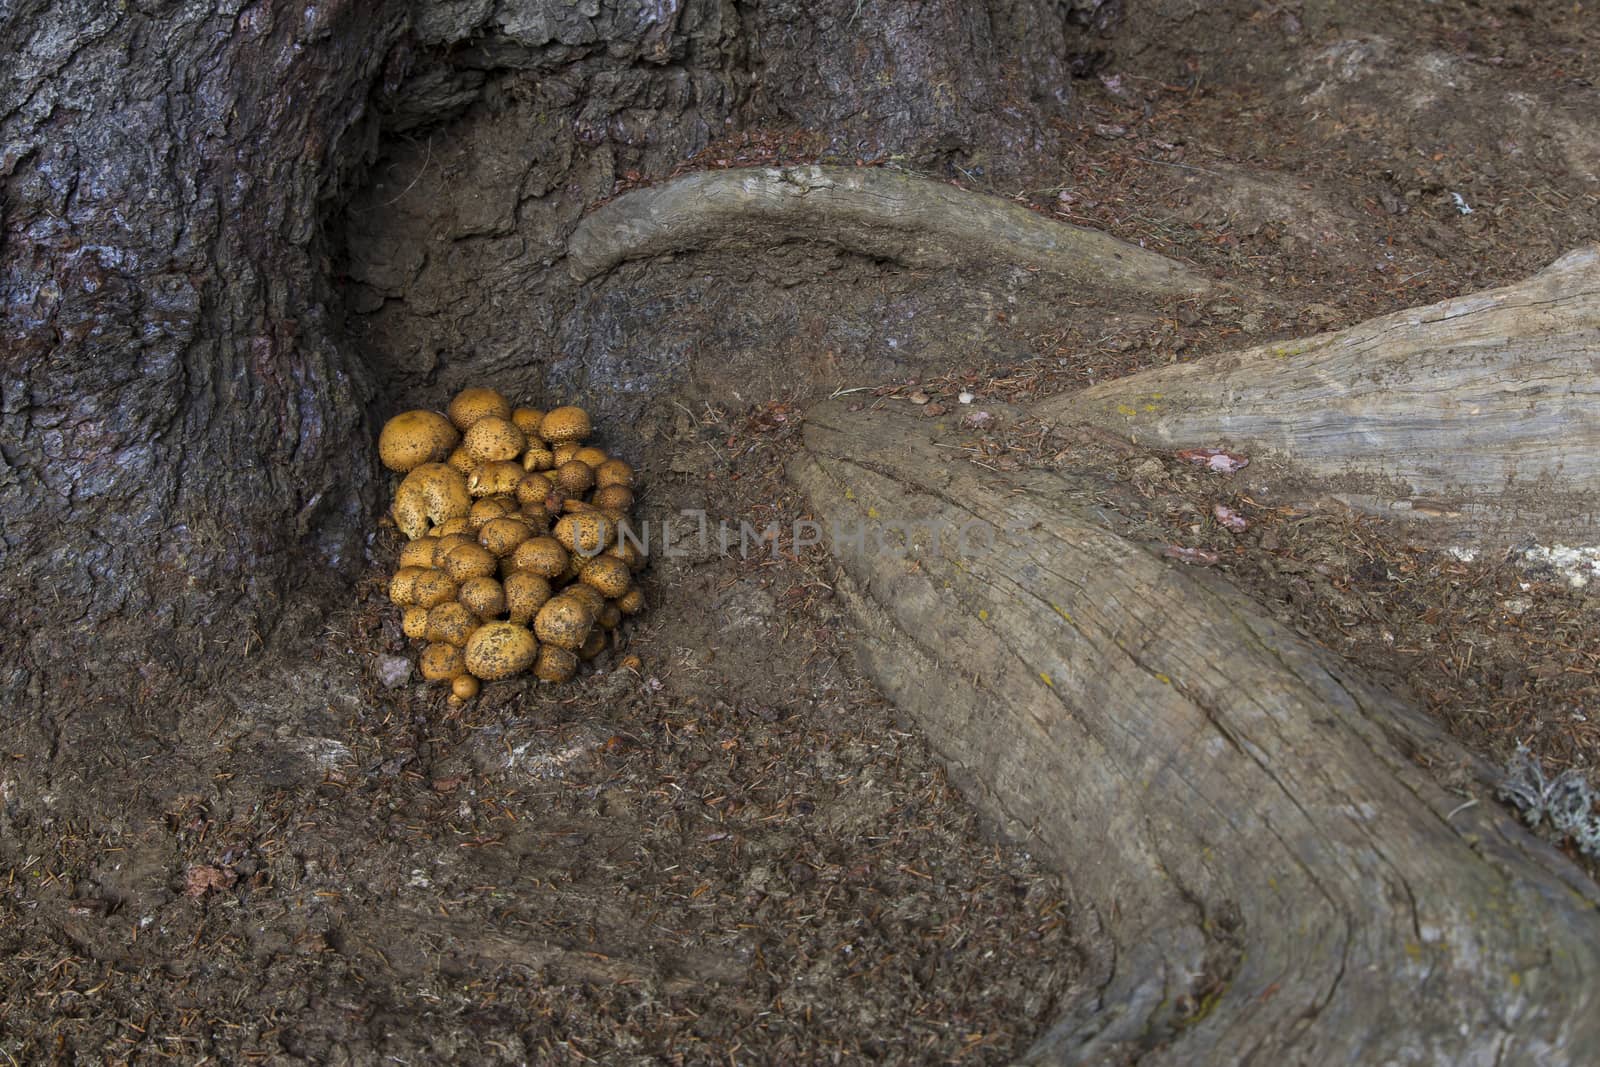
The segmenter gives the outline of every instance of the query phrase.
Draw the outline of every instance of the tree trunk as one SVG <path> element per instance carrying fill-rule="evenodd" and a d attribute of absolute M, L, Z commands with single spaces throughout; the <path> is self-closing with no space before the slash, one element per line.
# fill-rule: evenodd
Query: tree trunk
<path fill-rule="evenodd" d="M 1002 475 L 951 459 L 963 435 L 951 418 L 933 420 L 879 409 L 851 412 L 838 400 L 815 408 L 805 425 L 805 452 L 789 471 L 833 536 L 863 664 L 885 693 L 914 718 L 991 814 L 1056 862 L 1112 941 L 1093 987 L 1033 1049 L 1029 1062 L 1582 1063 L 1600 1046 L 1600 923 L 1595 886 L 1494 804 L 1464 803 L 1417 764 L 1483 772 L 1419 713 L 1279 625 L 1223 584 L 1166 562 L 1110 531 L 1095 514 L 1096 487 L 1088 473 Z"/>
<path fill-rule="evenodd" d="M 1131 375 L 1038 405 L 1036 413 L 1051 421 L 1095 423 L 1153 448 L 1220 447 L 1282 462 L 1355 503 L 1393 514 L 1430 518 L 1455 535 L 1503 543 L 1527 537 L 1593 540 L 1600 502 L 1600 247 L 1570 253 L 1534 277 L 1510 286 L 1388 315 L 1333 334 L 1266 345 Z"/>

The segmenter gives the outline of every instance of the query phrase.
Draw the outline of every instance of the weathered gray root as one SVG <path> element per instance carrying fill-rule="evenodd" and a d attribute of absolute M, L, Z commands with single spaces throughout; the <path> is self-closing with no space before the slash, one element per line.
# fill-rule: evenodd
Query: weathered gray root
<path fill-rule="evenodd" d="M 1012 265 L 1049 272 L 1099 287 L 1165 295 L 1193 295 L 1209 291 L 1212 283 L 1171 260 L 1096 231 L 1055 222 L 1014 203 L 892 170 L 808 165 L 701 172 L 621 196 L 585 217 L 570 239 L 567 263 L 572 276 L 583 282 L 629 260 L 705 248 L 762 246 L 781 241 L 818 241 L 914 267 L 947 267 L 965 264 Z"/>
<path fill-rule="evenodd" d="M 959 427 L 884 410 L 851 413 L 836 401 L 812 411 L 791 475 L 833 537 L 864 666 L 894 702 L 915 718 L 980 804 L 1059 867 L 1112 944 L 1096 967 L 1095 984 L 1028 1053 L 1028 1063 L 1579 1064 L 1600 1050 L 1600 894 L 1564 857 L 1529 835 L 1492 798 L 1468 803 L 1419 766 L 1424 760 L 1482 784 L 1485 772 L 1414 709 L 1276 623 L 1225 584 L 1161 560 L 1096 520 L 1091 486 L 1057 474 L 1002 475 L 958 460 Z M 893 550 L 904 523 L 916 523 L 906 559 Z"/>
<path fill-rule="evenodd" d="M 1360 504 L 1437 519 L 1486 539 L 1535 537 L 1592 539 L 1600 512 L 1600 246 L 1570 252 L 1541 273 L 1520 283 L 1374 319 L 1343 331 L 1159 368 L 1043 402 L 1034 410 L 1048 420 L 1097 424 L 1152 447 L 1217 446 L 1284 460 Z"/>

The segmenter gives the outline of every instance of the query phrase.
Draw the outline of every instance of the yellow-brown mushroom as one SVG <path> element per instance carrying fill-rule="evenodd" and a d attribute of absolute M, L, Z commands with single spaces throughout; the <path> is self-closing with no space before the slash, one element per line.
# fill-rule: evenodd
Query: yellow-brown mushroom
<path fill-rule="evenodd" d="M 571 406 L 564 406 L 553 409 L 546 413 L 541 423 L 540 436 L 551 445 L 581 441 L 588 437 L 592 431 L 592 426 L 589 416 L 582 408 Z"/>
<path fill-rule="evenodd" d="M 528 525 L 519 518 L 503 517 L 488 521 L 479 531 L 478 543 L 499 559 L 511 554 L 518 545 L 530 538 L 533 534 Z"/>
<path fill-rule="evenodd" d="M 392 511 L 396 524 L 408 538 L 414 540 L 428 533 L 430 524 L 439 524 L 455 518 L 466 518 L 471 501 L 466 482 L 458 471 L 448 465 L 439 463 L 424 463 L 408 473 L 397 490 Z"/>
<path fill-rule="evenodd" d="M 540 642 L 570 650 L 576 650 L 581 647 L 593 625 L 594 617 L 587 604 L 576 598 L 565 596 L 551 598 L 539 611 L 534 620 L 534 631 Z"/>
<path fill-rule="evenodd" d="M 526 625 L 552 597 L 552 589 L 548 580 L 530 571 L 518 571 L 507 576 L 503 582 L 505 611 L 510 621 Z"/>
<path fill-rule="evenodd" d="M 431 681 L 448 681 L 462 674 L 466 669 L 462 648 L 441 642 L 425 646 L 419 659 L 419 669 L 424 678 Z"/>
<path fill-rule="evenodd" d="M 568 563 L 568 552 L 555 538 L 547 536 L 529 538 L 516 546 L 511 557 L 513 565 L 517 570 L 525 570 L 546 578 L 556 578 L 562 574 Z"/>
<path fill-rule="evenodd" d="M 538 644 L 533 635 L 526 627 L 510 622 L 489 622 L 477 629 L 468 640 L 465 652 L 465 668 L 473 675 L 485 681 L 510 677 L 532 665 L 538 653 Z"/>
<path fill-rule="evenodd" d="M 461 583 L 458 592 L 458 601 L 479 618 L 490 619 L 505 613 L 507 609 L 507 598 L 501 582 L 490 576 L 471 577 Z"/>
<path fill-rule="evenodd" d="M 428 610 L 425 636 L 428 641 L 463 646 L 471 634 L 480 624 L 480 620 L 465 606 L 458 601 L 449 601 L 435 606 Z"/>
<path fill-rule="evenodd" d="M 422 410 L 412 410 L 397 415 L 387 421 L 380 433 L 378 446 L 380 461 L 392 471 L 406 473 L 425 463 L 444 461 L 459 442 L 459 434 L 447 418 L 435 412 Z"/>
<path fill-rule="evenodd" d="M 550 645 L 541 645 L 535 662 L 534 673 L 540 680 L 558 683 L 568 681 L 574 676 L 579 663 L 577 655 L 566 649 Z"/>
<path fill-rule="evenodd" d="M 501 394 L 494 390 L 486 388 L 469 388 L 463 390 L 452 399 L 448 408 L 449 417 L 457 429 L 465 432 L 478 420 L 487 416 L 495 416 L 509 420 L 513 412 L 509 401 Z"/>
<path fill-rule="evenodd" d="M 605 598 L 617 598 L 626 594 L 632 583 L 632 573 L 626 563 L 613 556 L 600 555 L 587 560 L 581 565 L 580 582 L 597 590 Z"/>
<path fill-rule="evenodd" d="M 464 434 L 463 445 L 471 456 L 481 462 L 511 461 L 519 457 L 527 445 L 526 435 L 510 419 L 489 415 L 476 420 Z"/>
<path fill-rule="evenodd" d="M 588 491 L 593 485 L 593 468 L 575 457 L 555 469 L 555 483 L 562 491 L 570 496 L 578 496 Z"/>

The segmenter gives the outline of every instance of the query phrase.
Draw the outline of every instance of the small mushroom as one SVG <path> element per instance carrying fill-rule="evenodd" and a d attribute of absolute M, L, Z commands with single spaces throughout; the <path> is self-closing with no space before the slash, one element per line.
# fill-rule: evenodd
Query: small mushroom
<path fill-rule="evenodd" d="M 514 494 L 518 484 L 526 473 L 518 463 L 509 460 L 479 463 L 466 481 L 471 497 L 478 498 L 506 494 Z"/>
<path fill-rule="evenodd" d="M 469 388 L 463 390 L 452 399 L 448 407 L 448 414 L 457 429 L 465 432 L 480 419 L 486 416 L 495 416 L 510 420 L 512 413 L 511 405 L 503 395 L 494 390 L 486 388 Z"/>
<path fill-rule="evenodd" d="M 569 596 L 582 602 L 596 618 L 606 605 L 607 601 L 604 595 L 594 587 L 580 582 L 574 582 L 562 591 L 562 596 Z"/>
<path fill-rule="evenodd" d="M 593 469 L 595 469 L 607 462 L 609 457 L 605 451 L 595 446 L 586 446 L 578 449 L 572 457 Z"/>
<path fill-rule="evenodd" d="M 419 669 L 424 678 L 431 681 L 449 681 L 463 673 L 466 667 L 462 649 L 452 644 L 434 643 L 425 647 L 419 659 Z"/>
<path fill-rule="evenodd" d="M 494 519 L 484 525 L 479 531 L 479 544 L 499 559 L 511 554 L 517 546 L 532 536 L 532 530 L 519 518 L 503 517 Z"/>
<path fill-rule="evenodd" d="M 540 436 L 551 445 L 581 441 L 588 437 L 592 431 L 592 425 L 588 414 L 581 408 L 573 406 L 562 406 L 547 412 L 541 423 Z"/>
<path fill-rule="evenodd" d="M 602 514 L 589 512 L 565 515 L 553 527 L 553 535 L 567 550 L 583 556 L 595 556 L 604 551 L 614 540 L 616 523 Z"/>
<path fill-rule="evenodd" d="M 397 415 L 387 421 L 380 433 L 378 446 L 380 460 L 390 470 L 406 473 L 425 463 L 443 461 L 458 444 L 459 435 L 448 419 L 434 411 L 412 410 Z"/>
<path fill-rule="evenodd" d="M 531 632 L 524 626 L 509 622 L 489 622 L 477 629 L 468 640 L 465 652 L 465 667 L 473 675 L 485 681 L 511 677 L 532 665 L 538 653 L 538 644 Z"/>
<path fill-rule="evenodd" d="M 585 661 L 591 660 L 598 656 L 604 649 L 606 645 L 606 631 L 598 627 L 591 630 L 578 652 L 579 657 Z"/>
<path fill-rule="evenodd" d="M 458 583 L 474 577 L 491 576 L 496 572 L 497 560 L 494 554 L 476 542 L 469 542 L 455 547 L 443 559 L 443 568 L 450 577 Z"/>
<path fill-rule="evenodd" d="M 552 452 L 554 459 L 554 465 L 557 467 L 575 458 L 577 452 L 581 446 L 576 442 L 564 442 L 552 446 Z"/>
<path fill-rule="evenodd" d="M 594 617 L 587 604 L 576 598 L 563 595 L 551 599 L 539 611 L 534 620 L 534 631 L 540 642 L 570 650 L 575 650 L 581 647 L 593 625 Z"/>
<path fill-rule="evenodd" d="M 581 565 L 580 582 L 597 590 L 603 597 L 611 598 L 621 597 L 627 593 L 632 583 L 632 573 L 625 562 L 613 556 L 600 555 L 586 561 Z"/>
<path fill-rule="evenodd" d="M 600 487 L 615 486 L 633 488 L 635 476 L 632 466 L 620 459 L 613 458 L 605 461 L 596 468 L 596 485 Z"/>
<path fill-rule="evenodd" d="M 470 535 L 471 531 L 470 522 L 466 516 L 450 519 L 434 528 L 431 532 L 441 538 L 454 535 Z"/>
<path fill-rule="evenodd" d="M 632 489 L 618 485 L 597 487 L 589 500 L 593 506 L 602 511 L 613 511 L 626 514 L 634 505 L 634 494 Z"/>
<path fill-rule="evenodd" d="M 516 546 L 511 557 L 513 565 L 517 570 L 525 570 L 546 578 L 555 578 L 561 575 L 567 566 L 569 558 L 567 550 L 553 537 L 541 536 L 528 539 Z"/>
<path fill-rule="evenodd" d="M 468 532 L 448 534 L 432 540 L 434 551 L 429 566 L 443 570 L 445 558 L 456 548 L 465 544 L 476 544 L 475 538 Z"/>
<path fill-rule="evenodd" d="M 409 639 L 420 640 L 426 636 L 428 617 L 430 609 L 414 606 L 406 608 L 402 615 L 402 631 Z"/>
<path fill-rule="evenodd" d="M 578 658 L 572 651 L 551 645 L 541 645 L 535 662 L 534 673 L 540 680 L 558 683 L 568 681 L 574 676 L 579 662 Z"/>
<path fill-rule="evenodd" d="M 392 602 L 400 606 L 415 605 L 415 580 L 431 568 L 418 565 L 400 567 L 391 579 L 389 586 L 389 595 Z"/>
<path fill-rule="evenodd" d="M 471 634 L 480 624 L 479 619 L 465 606 L 458 601 L 450 601 L 433 606 L 427 613 L 426 639 L 431 642 L 464 646 Z"/>
<path fill-rule="evenodd" d="M 607 630 L 614 629 L 621 623 L 621 613 L 614 603 L 608 601 L 600 610 L 596 620 L 597 625 Z"/>
<path fill-rule="evenodd" d="M 526 407 L 516 407 L 511 414 L 511 421 L 531 440 L 539 435 L 544 413 L 537 409 Z"/>
<path fill-rule="evenodd" d="M 645 604 L 644 598 L 641 590 L 636 585 L 622 596 L 616 599 L 615 603 L 621 613 L 626 616 L 637 614 L 644 610 Z"/>
<path fill-rule="evenodd" d="M 588 491 L 593 485 L 593 469 L 580 459 L 574 458 L 560 465 L 555 471 L 555 484 L 565 493 L 572 496 L 580 495 Z"/>
<path fill-rule="evenodd" d="M 450 454 L 445 463 L 457 470 L 465 477 L 470 475 L 477 465 L 477 460 L 463 447 L 457 447 Z"/>
<path fill-rule="evenodd" d="M 493 519 L 503 517 L 515 510 L 515 504 L 508 504 L 504 498 L 495 496 L 480 498 L 474 501 L 469 512 L 468 521 L 472 529 L 480 531 L 485 524 Z"/>
<path fill-rule="evenodd" d="M 418 606 L 429 608 L 456 598 L 459 585 L 442 570 L 430 569 L 418 575 L 412 584 L 412 600 Z"/>
<path fill-rule="evenodd" d="M 392 511 L 396 524 L 407 537 L 414 540 L 428 533 L 430 523 L 439 524 L 455 518 L 465 518 L 470 507 L 470 500 L 465 479 L 452 467 L 439 463 L 425 463 L 410 471 L 397 489 Z"/>
<path fill-rule="evenodd" d="M 519 457 L 527 446 L 526 435 L 510 419 L 487 415 L 474 422 L 464 435 L 463 446 L 479 462 L 511 461 Z"/>
<path fill-rule="evenodd" d="M 433 557 L 438 538 L 430 535 L 424 537 L 408 542 L 402 546 L 398 563 L 400 568 L 411 567 L 432 567 Z"/>
<path fill-rule="evenodd" d="M 546 471 L 554 468 L 555 464 L 554 452 L 542 444 L 535 444 L 531 443 L 524 454 L 522 462 L 525 470 L 532 472 Z"/>
<path fill-rule="evenodd" d="M 507 609 L 507 598 L 501 582 L 490 576 L 471 577 L 461 583 L 458 593 L 458 601 L 479 618 L 490 619 L 505 613 Z"/>
<path fill-rule="evenodd" d="M 548 580 L 530 571 L 519 571 L 505 577 L 503 584 L 504 607 L 510 621 L 526 625 L 552 597 L 552 589 Z"/>
<path fill-rule="evenodd" d="M 519 482 L 516 489 L 516 497 L 519 503 L 524 506 L 537 505 L 544 508 L 546 500 L 555 487 L 551 478 L 541 473 L 528 473 Z"/>
<path fill-rule="evenodd" d="M 463 703 L 476 697 L 480 690 L 480 681 L 468 672 L 453 678 L 451 685 L 451 703 Z"/>
<path fill-rule="evenodd" d="M 642 548 L 642 542 L 631 535 L 631 531 L 625 526 L 619 524 L 619 535 L 616 543 L 607 548 L 604 554 L 621 559 L 629 567 L 630 571 L 639 572 L 648 560 Z"/>

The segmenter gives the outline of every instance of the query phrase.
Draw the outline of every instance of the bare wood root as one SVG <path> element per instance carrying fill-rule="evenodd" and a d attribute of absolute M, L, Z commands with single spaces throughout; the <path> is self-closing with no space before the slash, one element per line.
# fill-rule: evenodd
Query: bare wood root
<path fill-rule="evenodd" d="M 817 241 L 913 267 L 948 267 L 966 264 L 1010 265 L 1046 271 L 1099 287 L 1184 297 L 1209 291 L 1212 283 L 1171 260 L 1096 231 L 1055 222 L 1008 201 L 886 169 L 813 166 L 702 171 L 658 186 L 629 192 L 594 211 L 580 223 L 569 242 L 568 269 L 581 282 L 627 261 L 689 250 L 770 245 L 782 241 Z"/>
<path fill-rule="evenodd" d="M 982 806 L 1054 861 L 1110 940 L 1094 985 L 1029 1053 L 1028 1063 L 1585 1063 L 1600 1043 L 1600 927 L 1595 886 L 1492 802 L 1465 803 L 1418 764 L 1484 773 L 1422 715 L 1269 618 L 1225 585 L 1161 560 L 1097 522 L 1089 486 L 1055 474 L 999 475 L 952 458 L 961 431 L 948 422 L 880 411 L 850 413 L 837 401 L 815 409 L 804 428 L 806 448 L 789 472 L 833 534 L 863 664 L 889 697 L 914 717 Z M 906 554 L 895 551 L 906 522 L 914 524 Z"/>
<path fill-rule="evenodd" d="M 1040 404 L 1035 412 L 1048 419 L 1101 425 L 1151 447 L 1218 446 L 1284 460 L 1362 505 L 1447 520 L 1488 540 L 1535 536 L 1592 540 L 1600 509 L 1600 246 L 1574 251 L 1525 282 L 1375 319 L 1340 332 L 1254 348 L 1136 374 Z"/>

